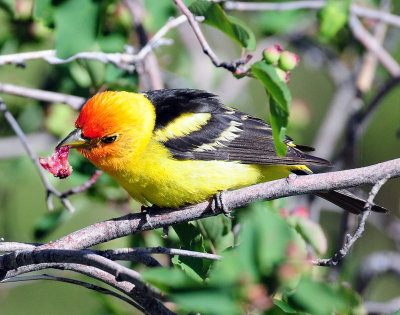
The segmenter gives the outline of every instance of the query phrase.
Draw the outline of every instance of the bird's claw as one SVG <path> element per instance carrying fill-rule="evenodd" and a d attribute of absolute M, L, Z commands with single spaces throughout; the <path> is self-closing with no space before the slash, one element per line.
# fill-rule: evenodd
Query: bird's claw
<path fill-rule="evenodd" d="M 160 209 L 158 206 L 154 205 L 150 206 L 146 206 L 142 205 L 141 207 L 141 211 L 142 213 L 145 212 L 145 215 L 146 221 L 153 230 L 154 228 L 154 227 L 151 222 L 151 219 L 150 214 L 156 212 Z"/>
<path fill-rule="evenodd" d="M 218 192 L 213 198 L 211 204 L 211 209 L 213 213 L 216 213 L 216 210 L 222 210 L 223 214 L 227 217 L 231 219 L 235 218 L 231 215 L 232 210 L 228 208 L 226 204 L 223 199 L 224 195 L 223 192 Z"/>
<path fill-rule="evenodd" d="M 169 234 L 169 226 L 164 226 L 163 229 L 163 235 L 160 236 L 164 239 L 167 239 Z"/>

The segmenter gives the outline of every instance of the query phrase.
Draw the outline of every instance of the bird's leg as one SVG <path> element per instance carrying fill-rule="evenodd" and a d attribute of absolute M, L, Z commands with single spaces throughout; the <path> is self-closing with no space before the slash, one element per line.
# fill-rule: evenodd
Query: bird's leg
<path fill-rule="evenodd" d="M 146 206 L 142 205 L 141 208 L 141 212 L 145 212 L 145 217 L 147 222 L 152 229 L 154 229 L 153 224 L 152 226 L 150 214 L 158 211 L 159 209 L 160 211 L 160 207 L 159 207 L 155 205 L 150 206 Z"/>
<path fill-rule="evenodd" d="M 169 226 L 164 226 L 163 229 L 163 235 L 161 236 L 163 239 L 167 239 L 169 234 Z"/>
<path fill-rule="evenodd" d="M 213 212 L 215 214 L 217 209 L 221 209 L 225 216 L 232 219 L 234 217 L 230 214 L 232 210 L 228 208 L 223 199 L 224 195 L 224 192 L 222 191 L 220 192 L 219 192 L 215 195 L 214 196 L 211 203 L 211 209 Z"/>

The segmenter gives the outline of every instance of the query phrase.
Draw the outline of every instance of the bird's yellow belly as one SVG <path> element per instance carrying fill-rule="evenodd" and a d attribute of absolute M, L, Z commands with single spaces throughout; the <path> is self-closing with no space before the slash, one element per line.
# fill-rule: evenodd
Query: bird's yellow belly
<path fill-rule="evenodd" d="M 165 148 L 154 144 L 152 149 L 146 150 L 140 159 L 136 159 L 129 165 L 125 165 L 123 172 L 112 172 L 108 171 L 133 198 L 145 205 L 153 204 L 160 207 L 177 208 L 189 204 L 194 204 L 206 200 L 221 191 L 247 186 L 261 182 L 273 180 L 287 176 L 294 167 L 282 166 L 273 166 L 251 165 L 234 162 L 219 161 L 179 160 L 173 159 Z"/>

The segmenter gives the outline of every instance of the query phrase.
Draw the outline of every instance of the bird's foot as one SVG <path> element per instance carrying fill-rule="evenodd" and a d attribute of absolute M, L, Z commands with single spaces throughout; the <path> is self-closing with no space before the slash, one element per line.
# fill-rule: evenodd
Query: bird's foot
<path fill-rule="evenodd" d="M 232 210 L 228 208 L 223 198 L 224 198 L 224 192 L 222 191 L 223 192 L 219 192 L 215 195 L 214 196 L 211 203 L 211 211 L 212 209 L 213 213 L 216 213 L 217 208 L 218 209 L 222 210 L 223 214 L 227 217 L 231 219 L 234 217 L 231 214 Z"/>
<path fill-rule="evenodd" d="M 163 229 L 163 235 L 160 236 L 164 239 L 167 239 L 169 234 L 169 226 L 164 226 Z"/>
<path fill-rule="evenodd" d="M 151 219 L 150 214 L 157 212 L 161 208 L 155 205 L 150 206 L 146 206 L 142 205 L 141 207 L 141 211 L 142 213 L 145 212 L 145 215 L 146 221 L 153 230 L 154 228 L 154 227 L 151 222 Z"/>

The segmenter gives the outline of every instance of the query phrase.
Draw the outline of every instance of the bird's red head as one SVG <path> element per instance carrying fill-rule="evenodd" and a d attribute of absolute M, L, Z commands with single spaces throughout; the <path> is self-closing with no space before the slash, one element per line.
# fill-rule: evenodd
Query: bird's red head
<path fill-rule="evenodd" d="M 125 92 L 104 92 L 95 95 L 85 104 L 75 124 L 76 129 L 65 139 L 59 145 L 69 145 L 77 148 L 79 152 L 85 156 L 100 168 L 109 167 L 113 160 L 122 161 L 130 155 L 139 153 L 149 141 L 155 124 L 155 114 L 153 106 L 147 98 L 141 94 Z"/>

